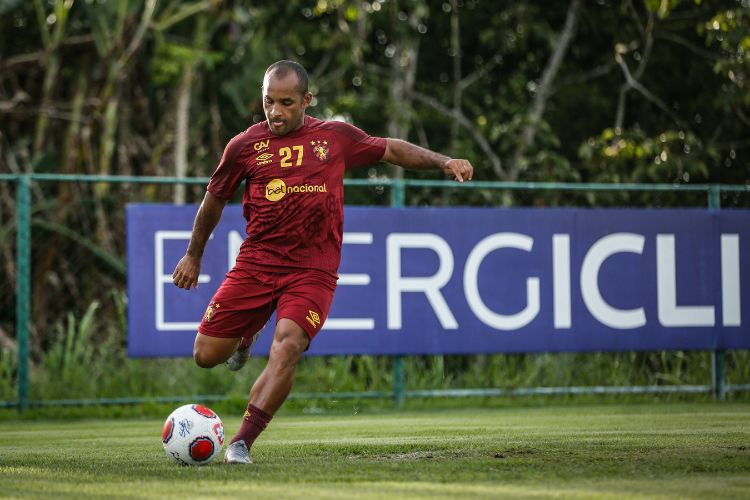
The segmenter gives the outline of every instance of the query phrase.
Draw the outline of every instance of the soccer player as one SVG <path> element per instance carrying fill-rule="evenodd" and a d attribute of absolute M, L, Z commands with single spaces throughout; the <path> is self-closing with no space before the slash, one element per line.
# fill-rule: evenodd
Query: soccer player
<path fill-rule="evenodd" d="M 472 178 L 474 168 L 467 160 L 453 159 L 398 139 L 372 137 L 350 124 L 334 121 L 322 121 L 305 114 L 313 96 L 308 90 L 308 74 L 297 62 L 282 60 L 271 65 L 263 76 L 262 95 L 266 121 L 254 125 L 230 140 L 208 185 L 206 194 L 196 216 L 187 250 L 173 272 L 173 283 L 180 288 L 189 289 L 197 286 L 202 256 L 207 240 L 220 219 L 224 207 L 244 179 L 243 214 L 247 221 L 247 237 L 241 246 L 236 262 L 211 300 L 200 324 L 194 345 L 194 360 L 199 367 L 210 368 L 225 362 L 231 370 L 238 370 L 245 364 L 258 334 L 276 309 L 277 321 L 267 364 L 253 385 L 240 429 L 227 447 L 224 462 L 251 464 L 250 447 L 289 395 L 298 361 L 325 322 L 336 286 L 342 244 L 343 222 L 343 180 L 346 169 L 375 163 L 381 160 L 410 169 L 440 169 L 461 183 Z"/>

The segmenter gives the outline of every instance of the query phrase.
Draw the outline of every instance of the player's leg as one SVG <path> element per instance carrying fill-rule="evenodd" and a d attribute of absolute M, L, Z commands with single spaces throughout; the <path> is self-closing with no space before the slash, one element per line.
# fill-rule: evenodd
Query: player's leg
<path fill-rule="evenodd" d="M 278 283 L 284 288 L 277 305 L 277 324 L 267 366 L 256 381 L 250 393 L 250 404 L 272 415 L 281 407 L 291 389 L 297 364 L 300 358 L 319 331 L 329 311 L 336 285 L 336 279 L 319 271 L 304 271 L 281 278 Z"/>
<path fill-rule="evenodd" d="M 273 311 L 273 276 L 257 272 L 253 273 L 235 267 L 228 275 L 212 298 L 200 324 L 194 345 L 193 357 L 199 367 L 210 368 L 226 361 L 234 354 L 243 341 L 244 336 L 257 334 L 265 324 Z"/>
<path fill-rule="evenodd" d="M 256 380 L 250 392 L 250 404 L 261 409 L 272 416 L 282 405 L 286 399 L 292 387 L 297 364 L 310 343 L 306 332 L 296 322 L 283 317 L 277 324 L 266 367 Z"/>
<path fill-rule="evenodd" d="M 252 463 L 249 451 L 255 441 L 287 398 L 293 384 L 297 363 L 309 345 L 309 338 L 304 329 L 291 319 L 283 318 L 277 323 L 267 365 L 252 386 L 248 405 L 239 430 L 228 445 L 224 461 L 231 464 L 245 464 Z"/>
<path fill-rule="evenodd" d="M 225 338 L 209 336 L 198 332 L 195 339 L 193 355 L 195 363 L 202 368 L 211 368 L 228 360 L 235 352 L 241 340 L 240 338 Z"/>
<path fill-rule="evenodd" d="M 276 327 L 267 365 L 252 387 L 247 408 L 239 431 L 232 439 L 225 455 L 225 463 L 250 463 L 249 450 L 258 436 L 265 428 L 286 399 L 292 387 L 297 363 L 324 322 L 331 304 L 336 285 L 336 278 L 317 271 L 305 271 L 280 278 L 279 286 L 283 291 L 277 306 L 277 315 L 279 319 Z"/>
<path fill-rule="evenodd" d="M 257 331 L 257 332 L 243 336 L 236 348 L 235 352 L 227 359 L 226 363 L 230 371 L 238 371 L 247 363 L 253 347 L 260 336 L 261 330 Z"/>

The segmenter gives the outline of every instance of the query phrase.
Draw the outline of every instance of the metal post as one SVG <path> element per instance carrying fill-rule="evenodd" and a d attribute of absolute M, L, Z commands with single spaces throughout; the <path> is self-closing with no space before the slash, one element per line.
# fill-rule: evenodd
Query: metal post
<path fill-rule="evenodd" d="M 30 250 L 31 238 L 30 231 L 31 197 L 31 178 L 27 174 L 18 178 L 16 207 L 17 213 L 17 287 L 16 310 L 16 336 L 18 347 L 17 387 L 17 400 L 18 410 L 22 411 L 28 406 L 29 396 L 29 347 L 30 305 Z"/>
<path fill-rule="evenodd" d="M 403 356 L 394 356 L 392 369 L 393 373 L 393 400 L 396 407 L 398 408 L 402 407 L 405 401 L 405 382 Z M 391 206 L 399 208 L 404 206 L 405 202 L 405 184 L 402 178 L 394 179 L 391 195 Z"/>
<path fill-rule="evenodd" d="M 391 206 L 400 208 L 405 206 L 405 185 L 404 180 L 399 178 L 394 178 L 393 182 L 391 194 Z"/>
<path fill-rule="evenodd" d="M 403 356 L 398 355 L 393 358 L 393 397 L 394 405 L 398 408 L 403 407 L 405 400 L 405 381 Z"/>
<path fill-rule="evenodd" d="M 714 397 L 720 400 L 724 400 L 726 395 L 725 384 L 725 350 L 713 350 L 711 354 L 712 380 L 711 386 Z M 714 210 L 721 210 L 720 185 L 710 185 L 708 189 L 708 208 Z"/>
<path fill-rule="evenodd" d="M 708 208 L 717 210 L 721 209 L 720 186 L 716 184 L 708 185 Z"/>

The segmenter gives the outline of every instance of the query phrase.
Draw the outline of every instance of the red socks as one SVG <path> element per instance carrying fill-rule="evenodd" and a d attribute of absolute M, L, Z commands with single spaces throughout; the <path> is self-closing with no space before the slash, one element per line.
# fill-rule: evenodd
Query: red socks
<path fill-rule="evenodd" d="M 262 410 L 250 404 L 248 404 L 242 423 L 238 432 L 232 439 L 230 444 L 240 440 L 244 440 L 249 450 L 257 438 L 266 427 L 271 420 L 273 416 L 266 413 Z"/>

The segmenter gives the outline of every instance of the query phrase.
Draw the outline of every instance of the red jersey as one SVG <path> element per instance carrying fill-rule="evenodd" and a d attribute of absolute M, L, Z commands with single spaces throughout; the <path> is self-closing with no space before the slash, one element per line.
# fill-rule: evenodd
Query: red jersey
<path fill-rule="evenodd" d="M 383 158 L 387 140 L 370 136 L 355 126 L 343 122 L 319 120 L 305 115 L 303 127 L 283 136 L 276 136 L 270 130 L 266 121 L 254 125 L 233 138 L 226 147 L 222 158 L 206 189 L 213 195 L 224 200 L 229 199 L 242 181 L 246 180 L 243 201 L 243 214 L 247 221 L 246 229 L 248 236 L 241 247 L 236 263 L 244 268 L 281 272 L 303 269 L 316 269 L 336 275 L 340 260 L 343 229 L 343 179 L 345 170 L 352 167 L 373 164 Z"/>

